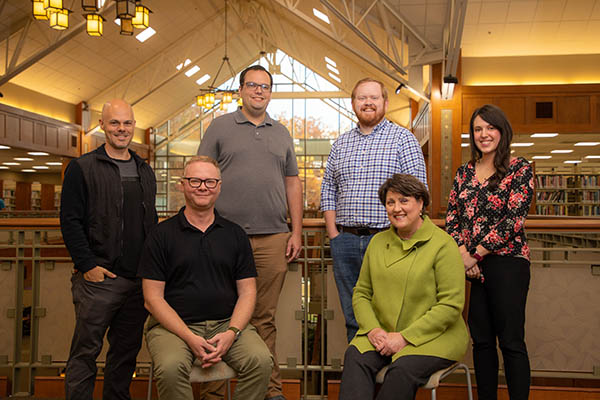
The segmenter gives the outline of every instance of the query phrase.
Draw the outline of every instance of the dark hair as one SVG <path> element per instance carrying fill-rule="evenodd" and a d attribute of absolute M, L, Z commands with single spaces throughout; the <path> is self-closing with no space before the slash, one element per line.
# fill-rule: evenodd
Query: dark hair
<path fill-rule="evenodd" d="M 248 67 L 240 73 L 240 88 L 242 88 L 245 82 L 245 76 L 248 71 L 262 71 L 268 74 L 270 81 L 270 85 L 272 88 L 273 84 L 273 79 L 271 73 L 261 65 L 253 65 Z"/>
<path fill-rule="evenodd" d="M 505 114 L 499 107 L 492 105 L 486 104 L 473 112 L 470 122 L 470 136 L 471 158 L 470 162 L 474 166 L 477 161 L 482 158 L 482 153 L 475 144 L 474 137 L 474 119 L 478 116 L 486 122 L 499 130 L 500 134 L 500 141 L 496 149 L 494 160 L 494 166 L 496 171 L 488 180 L 488 189 L 495 190 L 500 182 L 505 176 L 508 170 L 510 161 L 510 146 L 513 135 L 512 127 Z"/>
<path fill-rule="evenodd" d="M 414 176 L 407 174 L 395 174 L 386 180 L 381 186 L 378 191 L 378 195 L 381 202 L 385 207 L 387 194 L 390 191 L 401 194 L 407 197 L 412 197 L 423 202 L 423 214 L 430 201 L 430 195 L 425 184 L 424 184 Z"/>

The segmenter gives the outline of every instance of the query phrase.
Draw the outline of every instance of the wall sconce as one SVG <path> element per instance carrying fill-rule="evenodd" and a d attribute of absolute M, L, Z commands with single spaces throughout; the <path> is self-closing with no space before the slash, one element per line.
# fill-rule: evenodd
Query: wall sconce
<path fill-rule="evenodd" d="M 121 18 L 120 21 L 121 22 L 120 27 L 120 33 L 121 35 L 125 35 L 132 36 L 134 32 L 131 18 Z"/>
<path fill-rule="evenodd" d="M 132 20 L 132 23 L 135 28 L 144 29 L 149 27 L 149 13 L 151 13 L 151 10 L 141 4 L 137 4 L 135 8 L 135 16 Z"/>
<path fill-rule="evenodd" d="M 50 27 L 57 30 L 66 30 L 69 26 L 69 14 L 71 11 L 67 9 L 61 9 L 59 10 L 50 12 Z"/>
<path fill-rule="evenodd" d="M 105 20 L 101 15 L 97 14 L 86 14 L 86 31 L 89 36 L 94 36 L 98 37 L 103 35 L 103 23 Z"/>
<path fill-rule="evenodd" d="M 116 10 L 117 18 L 124 19 L 130 19 L 135 17 L 136 11 L 136 7 L 135 0 L 116 0 Z"/>
<path fill-rule="evenodd" d="M 441 96 L 443 100 L 451 100 L 453 96 L 455 85 L 458 84 L 458 78 L 451 75 L 448 75 L 443 77 Z"/>
<path fill-rule="evenodd" d="M 396 89 L 395 92 L 396 94 L 400 94 L 402 89 L 404 88 L 414 95 L 420 98 L 429 103 L 431 100 L 427 97 L 410 86 L 404 83 L 400 83 Z"/>

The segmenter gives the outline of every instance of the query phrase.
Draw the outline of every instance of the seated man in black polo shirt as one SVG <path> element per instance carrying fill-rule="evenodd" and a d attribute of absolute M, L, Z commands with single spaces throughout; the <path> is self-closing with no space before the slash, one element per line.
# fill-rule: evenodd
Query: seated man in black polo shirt
<path fill-rule="evenodd" d="M 233 399 L 264 400 L 272 367 L 272 356 L 253 326 L 248 324 L 254 309 L 256 297 L 256 271 L 249 240 L 241 227 L 219 216 L 214 207 L 221 188 L 221 177 L 217 162 L 209 157 L 195 157 L 186 163 L 182 184 L 186 205 L 177 215 L 159 224 L 146 241 L 138 273 L 143 280 L 144 304 L 151 314 L 146 329 L 146 338 L 153 363 L 160 398 L 177 400 L 194 399 L 189 377 L 194 359 L 200 360 L 203 367 L 208 368 L 221 360 L 237 371 L 239 377 Z"/>

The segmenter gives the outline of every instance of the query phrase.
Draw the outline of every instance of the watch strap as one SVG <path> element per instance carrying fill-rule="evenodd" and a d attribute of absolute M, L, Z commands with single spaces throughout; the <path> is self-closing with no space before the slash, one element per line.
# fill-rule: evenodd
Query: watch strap
<path fill-rule="evenodd" d="M 229 326 L 227 330 L 234 332 L 235 336 L 235 340 L 237 340 L 241 333 L 241 330 L 233 326 Z"/>

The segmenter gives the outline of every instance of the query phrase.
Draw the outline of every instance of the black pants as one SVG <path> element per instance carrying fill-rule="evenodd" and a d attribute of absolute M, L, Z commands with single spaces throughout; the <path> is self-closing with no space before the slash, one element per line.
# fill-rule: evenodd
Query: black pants
<path fill-rule="evenodd" d="M 72 291 L 76 317 L 76 324 L 66 369 L 65 387 L 66 399 L 87 400 L 93 399 L 93 392 L 97 371 L 96 360 L 102 349 L 104 336 L 108 329 L 107 338 L 109 345 L 104 373 L 103 399 L 130 399 L 129 388 L 136 363 L 136 358 L 141 346 L 143 329 L 147 314 L 144 305 L 140 279 L 119 278 L 107 278 L 102 282 L 88 282 L 83 278 L 83 274 L 79 272 L 72 276 Z"/>
<path fill-rule="evenodd" d="M 503 357 L 505 373 L 510 399 L 515 400 L 528 399 L 530 384 L 530 365 L 526 345 L 524 340 L 525 308 L 530 279 L 530 263 L 525 258 L 493 255 L 489 255 L 479 264 L 485 277 L 483 285 L 479 280 L 472 280 L 468 323 L 473 341 L 473 354 L 478 395 L 479 400 L 493 400 L 497 398 L 498 372 L 499 364 L 496 345 L 496 337 Z"/>
<path fill-rule="evenodd" d="M 454 361 L 432 356 L 409 355 L 401 357 L 391 364 L 387 372 L 383 383 L 377 396 L 376 400 L 414 400 L 418 387 L 423 386 L 434 372 L 452 365 Z M 339 398 L 341 400 L 360 400 L 373 399 L 375 387 L 375 378 L 379 370 L 391 362 L 391 357 L 381 356 L 377 351 L 369 351 L 361 354 L 354 346 L 349 346 L 345 354 L 344 367 Z"/>

